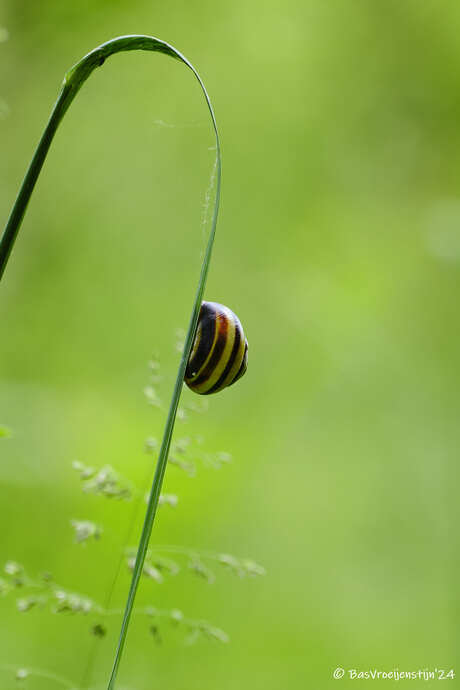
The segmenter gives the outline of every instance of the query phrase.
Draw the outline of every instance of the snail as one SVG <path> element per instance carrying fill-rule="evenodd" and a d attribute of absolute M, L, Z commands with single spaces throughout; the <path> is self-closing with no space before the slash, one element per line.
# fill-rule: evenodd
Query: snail
<path fill-rule="evenodd" d="M 248 345 L 240 322 L 236 314 L 227 307 L 219 303 L 203 301 L 200 309 L 197 330 L 185 374 L 185 382 L 190 389 L 199 394 L 205 395 L 217 392 L 235 383 L 246 372 L 247 362 Z"/>

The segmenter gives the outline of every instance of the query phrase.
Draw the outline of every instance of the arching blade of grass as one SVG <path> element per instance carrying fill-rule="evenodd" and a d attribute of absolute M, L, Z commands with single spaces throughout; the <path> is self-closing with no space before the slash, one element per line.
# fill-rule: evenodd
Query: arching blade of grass
<path fill-rule="evenodd" d="M 136 593 L 141 575 L 159 499 L 162 483 L 167 463 L 169 450 L 186 368 L 193 342 L 210 262 L 216 227 L 220 195 L 221 169 L 221 157 L 218 130 L 211 102 L 204 85 L 197 71 L 187 59 L 173 47 L 165 42 L 153 37 L 141 35 L 133 35 L 116 38 L 98 47 L 87 55 L 66 74 L 61 91 L 23 182 L 0 243 L 0 279 L 3 274 L 29 201 L 55 133 L 67 110 L 83 84 L 95 68 L 102 66 L 106 59 L 115 53 L 134 50 L 143 50 L 163 53 L 184 63 L 193 73 L 201 86 L 211 118 L 216 140 L 216 154 L 217 158 L 215 202 L 210 232 L 203 261 L 183 351 L 178 370 L 167 418 L 137 554 L 123 618 L 119 639 L 107 690 L 114 688 L 127 634 Z"/>

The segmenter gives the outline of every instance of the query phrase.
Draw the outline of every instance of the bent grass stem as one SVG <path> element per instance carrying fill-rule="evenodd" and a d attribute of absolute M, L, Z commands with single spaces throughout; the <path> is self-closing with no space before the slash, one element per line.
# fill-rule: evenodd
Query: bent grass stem
<path fill-rule="evenodd" d="M 204 84 L 197 71 L 184 55 L 168 43 L 154 37 L 142 35 L 130 35 L 112 39 L 93 50 L 66 73 L 60 93 L 25 176 L 4 231 L 0 244 L 0 281 L 3 275 L 33 191 L 55 134 L 69 107 L 85 81 L 96 68 L 102 66 L 107 58 L 119 52 L 138 50 L 160 52 L 184 63 L 194 74 L 200 85 L 211 117 L 216 143 L 216 191 L 212 221 L 194 300 L 186 337 L 168 412 L 139 544 L 116 651 L 107 690 L 114 690 L 134 603 L 148 547 L 166 467 L 177 410 L 183 385 L 184 377 L 194 338 L 213 248 L 219 206 L 221 179 L 221 157 L 219 136 L 213 108 Z"/>

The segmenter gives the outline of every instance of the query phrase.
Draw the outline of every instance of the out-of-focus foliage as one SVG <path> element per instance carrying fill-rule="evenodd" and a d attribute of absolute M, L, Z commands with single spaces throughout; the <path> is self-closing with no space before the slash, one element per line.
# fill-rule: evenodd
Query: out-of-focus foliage
<path fill-rule="evenodd" d="M 214 102 L 223 140 L 223 204 L 206 298 L 224 302 L 240 314 L 250 345 L 248 373 L 239 384 L 210 399 L 208 413 L 198 419 L 186 410 L 198 401 L 186 390 L 176 440 L 189 438 L 197 449 L 231 451 L 234 461 L 215 472 L 198 460 L 189 473 L 171 464 L 163 491 L 181 497 L 176 510 L 160 510 L 153 541 L 252 556 L 267 567 L 268 577 L 258 581 L 221 576 L 209 587 L 197 577 L 144 583 L 138 603 L 210 619 L 230 633 L 231 645 L 181 647 L 176 641 L 146 642 L 142 622 L 131 630 L 121 676 L 125 686 L 224 690 L 330 686 L 334 668 L 453 667 L 458 649 L 458 451 L 460 436 L 458 303 L 460 272 L 460 6 L 453 0 L 326 1 L 165 3 L 88 1 L 73 3 L 6 1 L 0 7 L 0 25 L 9 29 L 0 45 L 0 217 L 5 220 L 66 69 L 93 46 L 119 33 L 149 32 L 173 43 L 199 67 Z M 0 421 L 14 433 L 0 442 L 2 559 L 26 564 L 31 573 L 51 569 L 56 580 L 103 601 L 117 568 L 134 504 L 82 493 L 68 464 L 77 458 L 88 467 L 112 467 L 147 492 L 155 455 L 144 452 L 144 439 L 159 437 L 166 407 L 149 391 L 144 401 L 145 363 L 152 350 L 161 352 L 165 391 L 171 389 L 179 354 L 173 350 L 175 329 L 186 327 L 204 244 L 203 211 L 214 155 L 204 104 L 191 75 L 179 65 L 158 55 L 132 54 L 114 57 L 83 88 L 59 132 L 32 201 L 0 290 Z M 0 638 L 3 659 L 20 667 L 47 667 L 78 681 L 94 640 L 83 617 L 72 621 L 37 611 L 18 617 L 13 599 L 4 597 Z M 104 526 L 104 538 L 77 544 L 69 520 L 76 516 Z M 111 631 L 100 640 L 95 682 L 106 679 L 115 642 Z M 124 572 L 114 593 L 115 606 L 123 605 L 128 579 Z M 131 540 L 138 538 L 139 516 Z"/>

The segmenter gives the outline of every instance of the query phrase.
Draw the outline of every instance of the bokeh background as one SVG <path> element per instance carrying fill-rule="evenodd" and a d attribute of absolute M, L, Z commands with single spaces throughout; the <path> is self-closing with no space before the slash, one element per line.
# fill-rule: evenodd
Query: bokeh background
<path fill-rule="evenodd" d="M 144 581 L 138 601 L 211 621 L 231 635 L 229 646 L 204 641 L 184 647 L 180 632 L 167 625 L 158 646 L 140 619 L 131 627 L 119 687 L 206 690 L 354 687 L 352 680 L 331 678 L 335 667 L 386 670 L 451 669 L 458 662 L 459 568 L 458 520 L 460 219 L 460 5 L 454 1 L 290 0 L 283 2 L 193 2 L 2 0 L 0 60 L 0 215 L 5 221 L 66 69 L 97 44 L 122 33 L 150 33 L 171 42 L 197 65 L 212 97 L 222 137 L 224 164 L 222 208 L 206 296 L 233 307 L 243 321 L 250 344 L 249 371 L 240 384 L 209 400 L 209 411 L 179 423 L 175 438 L 202 436 L 204 450 L 231 452 L 234 462 L 216 471 L 200 464 L 193 479 L 170 466 L 164 489 L 180 496 L 177 509 L 162 508 L 153 533 L 155 542 L 252 557 L 268 570 L 264 578 L 240 580 L 222 571 L 212 586 L 185 572 L 161 585 Z M 144 488 L 151 479 L 154 459 L 143 451 L 145 437 L 160 435 L 178 361 L 174 330 L 187 326 L 206 233 L 202 217 L 215 153 L 209 119 L 197 84 L 186 68 L 162 55 L 140 53 L 115 56 L 91 77 L 64 119 L 38 184 L 0 290 L 0 423 L 12 429 L 11 439 L 0 439 L 0 557 L 21 562 L 32 575 L 47 570 L 64 586 L 103 601 L 115 573 L 134 506 L 82 494 L 71 461 L 112 466 Z M 93 644 L 89 618 L 51 615 L 43 609 L 17 614 L 13 596 L 0 600 L 0 663 L 49 669 L 79 684 Z M 105 687 L 120 621 L 116 618 L 98 648 L 90 687 Z M 152 352 L 161 357 L 163 409 L 147 405 L 144 394 Z M 75 545 L 70 524 L 72 517 L 102 522 L 105 534 L 99 544 Z M 111 605 L 122 605 L 130 578 L 122 567 Z M 29 689 L 59 687 L 48 679 L 29 678 Z M 2 671 L 1 688 L 17 687 L 11 672 Z M 140 520 L 129 538 L 136 543 Z M 187 390 L 184 404 L 196 400 Z"/>

